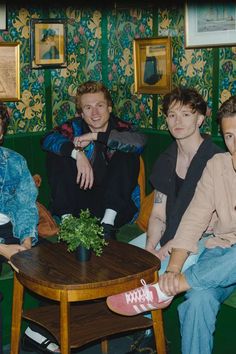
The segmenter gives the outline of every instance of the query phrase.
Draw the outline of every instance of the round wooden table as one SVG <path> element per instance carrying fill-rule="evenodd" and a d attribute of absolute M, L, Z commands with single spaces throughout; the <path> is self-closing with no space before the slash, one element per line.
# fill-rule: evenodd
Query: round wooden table
<path fill-rule="evenodd" d="M 110 241 L 108 246 L 104 248 L 101 258 L 93 255 L 90 261 L 83 263 L 77 261 L 74 254 L 67 252 L 65 244 L 46 242 L 38 245 L 30 250 L 18 253 L 11 257 L 11 262 L 15 270 L 14 275 L 14 283 L 12 317 L 11 344 L 11 354 L 18 354 L 21 324 L 22 316 L 26 319 L 34 322 L 44 327 L 51 332 L 59 343 L 62 354 L 69 353 L 71 348 L 76 348 L 101 338 L 103 354 L 107 352 L 107 337 L 114 334 L 153 326 L 158 354 L 166 354 L 162 315 L 161 310 L 152 311 L 152 320 L 141 315 L 132 317 L 120 316 L 110 311 L 107 307 L 105 301 L 105 297 L 141 286 L 140 280 L 144 279 L 148 284 L 158 279 L 157 271 L 161 265 L 157 257 L 146 251 L 129 244 L 114 241 Z M 24 287 L 45 298 L 55 300 L 55 304 L 26 311 L 22 315 L 23 297 Z"/>

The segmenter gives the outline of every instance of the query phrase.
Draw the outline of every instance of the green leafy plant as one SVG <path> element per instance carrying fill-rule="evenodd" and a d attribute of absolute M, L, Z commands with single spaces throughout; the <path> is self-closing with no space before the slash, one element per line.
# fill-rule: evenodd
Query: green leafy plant
<path fill-rule="evenodd" d="M 71 215 L 63 219 L 61 223 L 59 232 L 58 236 L 58 240 L 65 241 L 67 244 L 67 251 L 75 251 L 78 246 L 83 246 L 87 249 L 91 249 L 97 256 L 101 255 L 103 251 L 103 247 L 108 244 L 104 238 L 104 232 L 103 228 L 99 223 L 99 219 L 91 215 L 88 209 L 86 210 L 82 210 L 79 217 L 75 217 Z"/>

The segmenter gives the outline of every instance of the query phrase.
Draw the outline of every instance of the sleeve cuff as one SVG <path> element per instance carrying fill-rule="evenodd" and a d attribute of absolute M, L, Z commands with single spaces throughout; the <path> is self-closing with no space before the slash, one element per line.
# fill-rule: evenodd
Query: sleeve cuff
<path fill-rule="evenodd" d="M 109 132 L 99 132 L 97 136 L 97 141 L 106 145 L 108 141 L 109 136 Z"/>
<path fill-rule="evenodd" d="M 71 142 L 67 142 L 63 144 L 61 148 L 61 152 L 60 150 L 61 155 L 66 156 L 71 156 L 71 154 L 74 148 L 74 144 Z"/>
<path fill-rule="evenodd" d="M 76 160 L 76 158 L 77 150 L 75 149 L 73 149 L 71 153 L 71 157 Z"/>

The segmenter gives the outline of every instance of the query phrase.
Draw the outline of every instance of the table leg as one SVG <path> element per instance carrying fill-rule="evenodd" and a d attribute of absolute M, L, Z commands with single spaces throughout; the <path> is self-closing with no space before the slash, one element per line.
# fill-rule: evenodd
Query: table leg
<path fill-rule="evenodd" d="M 60 334 L 61 344 L 60 342 L 61 350 L 61 354 L 66 354 L 70 353 L 70 312 L 69 314 L 70 306 L 68 300 L 67 291 L 61 291 L 60 302 Z"/>
<path fill-rule="evenodd" d="M 24 287 L 23 286 L 19 281 L 16 276 L 16 273 L 14 273 L 14 283 L 13 294 L 12 315 L 11 336 L 11 354 L 18 354 L 19 352 L 20 333 L 21 325 L 22 314 L 23 296 Z"/>
<path fill-rule="evenodd" d="M 162 310 L 153 310 L 155 311 L 151 311 L 153 323 L 153 328 L 156 346 L 157 352 L 159 354 L 166 354 L 166 347 L 164 330 L 164 326 L 163 319 Z M 154 283 L 158 282 L 159 278 L 158 272 L 155 273 L 155 278 Z"/>
<path fill-rule="evenodd" d="M 159 354 L 166 354 L 166 348 L 164 330 L 164 326 L 163 321 L 162 310 L 156 310 L 151 312 L 152 313 L 153 327 L 157 352 Z"/>
<path fill-rule="evenodd" d="M 108 354 L 108 339 L 106 338 L 101 341 L 101 346 L 102 354 Z"/>

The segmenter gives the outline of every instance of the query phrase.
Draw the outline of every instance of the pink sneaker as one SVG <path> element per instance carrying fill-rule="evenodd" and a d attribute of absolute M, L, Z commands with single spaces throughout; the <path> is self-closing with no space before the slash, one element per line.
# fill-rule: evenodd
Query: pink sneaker
<path fill-rule="evenodd" d="M 119 314 L 127 316 L 131 316 L 156 309 L 164 308 L 168 306 L 171 302 L 173 298 L 168 296 L 161 292 L 158 285 L 158 291 L 155 285 L 147 284 L 142 278 L 141 282 L 143 286 L 131 291 L 126 292 L 108 297 L 106 301 L 107 305 L 110 310 Z"/>

